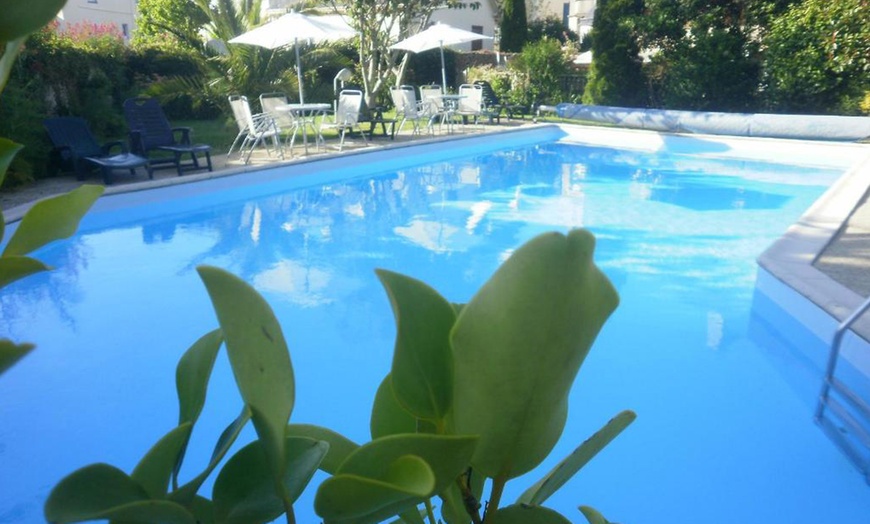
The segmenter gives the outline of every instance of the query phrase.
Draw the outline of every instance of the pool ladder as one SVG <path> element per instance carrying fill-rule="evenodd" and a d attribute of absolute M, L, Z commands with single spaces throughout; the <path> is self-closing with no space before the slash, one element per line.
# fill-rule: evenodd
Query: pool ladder
<path fill-rule="evenodd" d="M 870 297 L 837 327 L 833 338 L 824 379 L 815 416 L 815 420 L 835 443 L 841 448 L 865 477 L 866 482 L 870 483 L 870 418 L 870 405 L 835 376 L 836 367 L 839 357 L 842 340 L 846 332 L 854 322 L 870 308 Z M 838 422 L 833 421 L 830 416 L 825 416 L 826 410 L 837 417 Z"/>

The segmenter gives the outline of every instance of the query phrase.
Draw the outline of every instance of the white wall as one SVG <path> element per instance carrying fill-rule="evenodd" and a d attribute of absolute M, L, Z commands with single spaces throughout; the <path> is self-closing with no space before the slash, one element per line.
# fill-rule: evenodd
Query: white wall
<path fill-rule="evenodd" d="M 493 37 L 495 33 L 495 25 L 493 8 L 488 0 L 482 0 L 479 8 L 475 10 L 469 8 L 459 9 L 440 9 L 434 12 L 430 20 L 432 22 L 440 22 L 472 32 L 472 25 L 483 26 L 483 35 Z M 454 50 L 467 52 L 471 50 L 471 43 L 452 46 L 449 47 Z M 483 40 L 482 47 L 485 50 L 494 50 L 494 40 Z"/>
<path fill-rule="evenodd" d="M 596 0 L 571 0 L 569 20 L 569 27 L 581 36 L 590 30 L 593 22 L 596 5 Z"/>
<path fill-rule="evenodd" d="M 98 24 L 115 24 L 120 31 L 124 32 L 126 27 L 126 37 L 128 41 L 135 27 L 136 0 L 68 0 L 60 14 L 61 19 L 60 24 L 61 30 L 71 24 L 78 24 L 86 22 Z"/>
<path fill-rule="evenodd" d="M 564 4 L 572 2 L 570 0 L 527 0 L 527 17 L 529 21 L 547 18 L 555 18 L 559 20 L 563 20 L 564 8 Z"/>

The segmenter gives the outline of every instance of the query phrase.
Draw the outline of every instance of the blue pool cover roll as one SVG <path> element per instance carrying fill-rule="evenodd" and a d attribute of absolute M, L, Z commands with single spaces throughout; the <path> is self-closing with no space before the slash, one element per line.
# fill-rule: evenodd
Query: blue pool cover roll
<path fill-rule="evenodd" d="M 625 127 L 679 133 L 698 133 L 740 136 L 839 141 L 854 141 L 870 138 L 870 117 L 858 116 L 846 116 L 707 112 L 630 108 L 562 103 L 554 107 L 556 114 L 562 118 L 608 123 Z"/>

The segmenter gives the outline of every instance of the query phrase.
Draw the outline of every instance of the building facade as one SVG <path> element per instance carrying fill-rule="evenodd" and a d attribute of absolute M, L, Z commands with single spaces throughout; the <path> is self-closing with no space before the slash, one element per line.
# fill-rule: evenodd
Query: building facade
<path fill-rule="evenodd" d="M 101 25 L 114 24 L 123 35 L 126 41 L 129 41 L 135 28 L 135 21 L 137 9 L 137 0 L 69 0 L 58 15 L 61 30 L 69 27 L 86 23 Z"/>

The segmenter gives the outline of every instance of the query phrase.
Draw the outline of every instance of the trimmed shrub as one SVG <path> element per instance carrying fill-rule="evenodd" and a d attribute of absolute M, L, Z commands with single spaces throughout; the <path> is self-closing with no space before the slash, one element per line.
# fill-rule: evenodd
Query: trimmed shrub
<path fill-rule="evenodd" d="M 834 113 L 857 114 L 861 112 L 861 102 L 870 90 L 870 3 L 864 0 L 807 0 L 793 6 L 783 14 L 775 18 L 765 41 L 766 49 L 764 64 L 764 98 L 769 109 L 775 111 L 805 113 Z"/>

